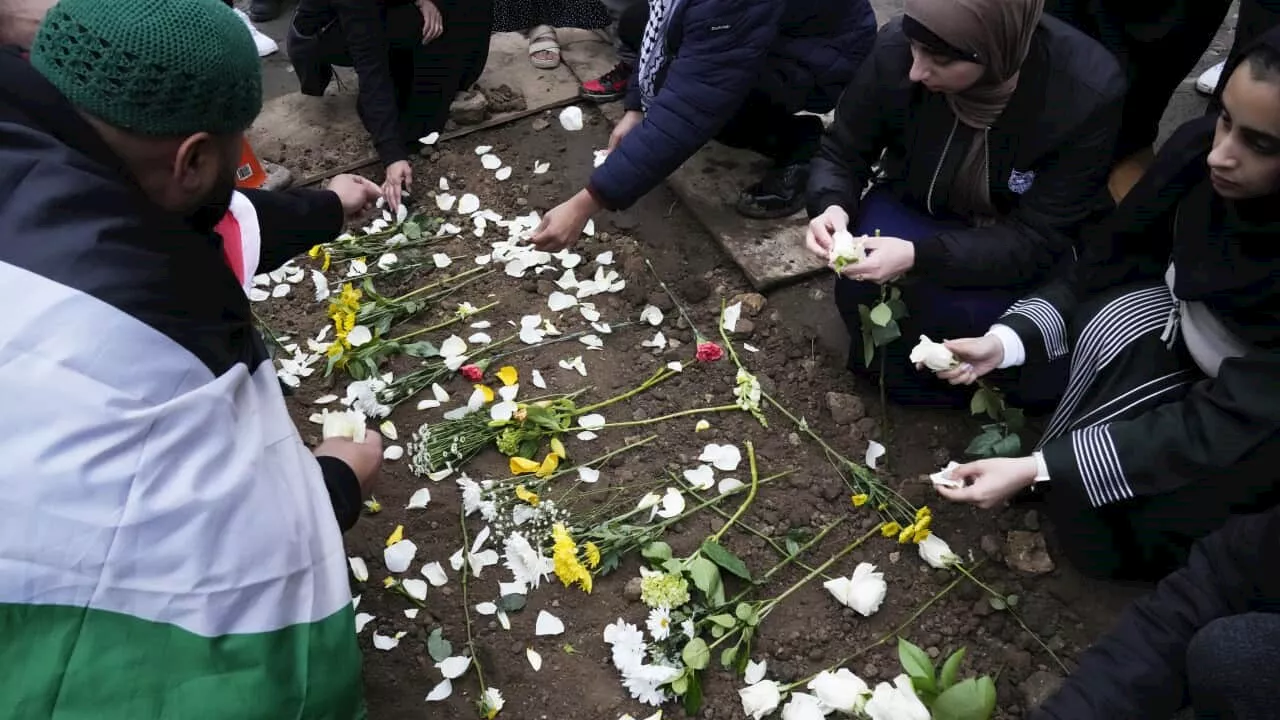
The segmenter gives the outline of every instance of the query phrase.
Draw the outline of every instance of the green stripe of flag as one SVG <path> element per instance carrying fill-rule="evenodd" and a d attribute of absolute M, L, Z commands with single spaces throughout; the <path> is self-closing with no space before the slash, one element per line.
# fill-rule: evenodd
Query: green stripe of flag
<path fill-rule="evenodd" d="M 115 612 L 67 606 L 0 604 L 0 718 L 127 720 L 221 718 L 240 720 L 354 720 L 364 718 L 359 652 L 350 605 L 319 621 L 268 632 L 211 637 L 195 635 L 171 624 L 153 622 Z"/>

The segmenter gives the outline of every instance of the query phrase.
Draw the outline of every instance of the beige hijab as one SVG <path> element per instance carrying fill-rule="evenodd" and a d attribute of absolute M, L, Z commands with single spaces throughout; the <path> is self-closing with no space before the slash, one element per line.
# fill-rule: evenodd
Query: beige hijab
<path fill-rule="evenodd" d="M 983 79 L 966 91 L 947 95 L 947 101 L 959 122 L 978 131 L 957 174 L 949 205 L 981 222 L 989 222 L 995 215 L 989 188 L 987 131 L 1001 115 L 1017 86 L 1021 66 L 1029 50 L 1033 35 L 1042 15 L 1044 0 L 905 0 L 905 13 L 957 49 L 974 53 L 987 70 Z"/>

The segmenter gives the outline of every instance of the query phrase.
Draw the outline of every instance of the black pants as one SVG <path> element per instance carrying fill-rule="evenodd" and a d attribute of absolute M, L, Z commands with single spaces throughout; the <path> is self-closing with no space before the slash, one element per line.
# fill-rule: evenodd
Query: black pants
<path fill-rule="evenodd" d="M 406 144 L 414 145 L 417 138 L 443 128 L 449 116 L 449 107 L 456 94 L 474 84 L 482 73 L 488 54 L 488 44 L 492 22 L 492 0 L 435 0 L 443 17 L 445 29 L 441 36 L 426 45 L 422 43 L 423 18 L 415 3 L 386 5 L 384 17 L 384 29 L 391 75 L 403 139 Z M 293 25 L 301 35 L 317 37 L 318 52 L 327 65 L 351 67 L 353 63 L 340 22 L 326 15 L 309 16 L 309 3 L 300 3 Z"/>
<path fill-rule="evenodd" d="M 1220 618 L 1203 627 L 1194 635 L 1188 648 L 1186 659 L 1188 687 L 1196 718 L 1200 720 L 1240 720 L 1277 716 L 1276 700 L 1280 695 L 1280 673 L 1276 670 L 1280 662 L 1280 614 L 1255 612 Z"/>
<path fill-rule="evenodd" d="M 790 107 L 790 102 L 768 88 L 761 87 L 751 90 L 714 139 L 728 146 L 755 151 L 767 157 L 777 165 L 806 164 L 817 153 L 824 127 L 817 116 L 795 114 L 800 108 Z M 619 20 L 618 33 L 620 43 L 639 56 L 649 12 L 648 2 L 636 2 L 626 9 Z M 801 88 L 788 88 L 787 95 L 794 97 Z"/>

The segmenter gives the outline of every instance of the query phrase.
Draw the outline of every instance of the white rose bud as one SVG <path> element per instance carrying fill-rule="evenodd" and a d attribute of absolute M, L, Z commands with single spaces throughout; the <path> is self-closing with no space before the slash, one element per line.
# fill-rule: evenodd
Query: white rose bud
<path fill-rule="evenodd" d="M 953 353 L 941 343 L 935 343 L 925 335 L 921 335 L 919 343 L 911 350 L 909 358 L 914 365 L 923 365 L 931 371 L 937 372 L 955 367 L 959 362 Z"/>
<path fill-rule="evenodd" d="M 836 272 L 841 272 L 848 264 L 855 264 L 867 258 L 862 238 L 855 238 L 850 232 L 841 230 L 833 234 L 833 243 L 830 255 L 830 262 Z"/>

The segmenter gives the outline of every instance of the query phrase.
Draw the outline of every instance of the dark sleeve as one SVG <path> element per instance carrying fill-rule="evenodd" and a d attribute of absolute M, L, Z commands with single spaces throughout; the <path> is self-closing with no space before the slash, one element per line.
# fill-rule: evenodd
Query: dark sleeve
<path fill-rule="evenodd" d="M 832 124 L 824 135 L 818 152 L 811 162 L 806 198 L 807 212 L 812 219 L 830 207 L 839 205 L 852 218 L 857 217 L 861 196 L 873 176 L 872 168 L 880 159 L 891 133 L 902 132 L 901 124 L 891 121 L 901 109 L 893 107 L 900 93 L 892 84 L 906 77 L 901 58 L 904 54 L 909 57 L 909 45 L 897 22 L 891 22 L 877 34 L 874 47 L 842 94 Z"/>
<path fill-rule="evenodd" d="M 1086 220 L 1098 211 L 1098 197 L 1105 188 L 1123 105 L 1123 92 L 1101 98 L 1098 107 L 1035 169 L 1036 175 L 1031 187 L 1018 198 L 1015 209 L 992 226 L 954 230 L 914 241 L 916 257 L 913 272 L 950 287 L 996 287 L 1023 284 L 1044 278 L 1059 261 L 1071 252 L 1075 237 Z"/>
<path fill-rule="evenodd" d="M 258 219 L 261 240 L 258 272 L 267 272 L 275 269 L 318 244 L 328 243 L 341 233 L 344 222 L 343 208 L 336 194 L 327 190 L 291 189 L 283 191 L 241 190 L 253 205 Z"/>
<path fill-rule="evenodd" d="M 593 174 L 587 189 L 603 206 L 611 210 L 625 209 L 659 184 L 720 131 L 756 83 L 768 51 L 773 44 L 784 3 L 759 0 L 731 3 L 720 0 L 690 0 L 684 12 L 683 33 L 676 56 L 669 60 L 663 85 L 650 103 L 642 123 L 630 132 Z"/>
<path fill-rule="evenodd" d="M 639 77 L 639 62 L 637 61 L 630 73 L 626 92 L 623 102 L 624 110 L 629 111 L 639 111 L 643 110 L 642 94 Z"/>
<path fill-rule="evenodd" d="M 332 0 L 359 80 L 358 109 L 362 122 L 370 134 L 381 162 L 386 165 L 409 158 L 399 124 L 399 117 L 393 82 L 390 69 L 389 46 L 385 34 L 380 4 L 374 0 Z"/>
<path fill-rule="evenodd" d="M 1239 517 L 1195 545 L 1186 567 L 1166 577 L 1152 593 L 1135 602 L 1121 617 L 1114 629 L 1080 657 L 1078 669 L 1067 679 L 1062 688 L 1032 715 L 1032 720 L 1121 720 L 1171 717 L 1186 702 L 1186 657 L 1191 638 L 1214 619 L 1245 613 L 1262 593 L 1264 574 L 1272 572 L 1280 525 L 1280 514 L 1273 510 L 1269 514 Z"/>
<path fill-rule="evenodd" d="M 343 460 L 330 456 L 322 456 L 317 458 L 320 465 L 328 494 L 340 529 L 344 532 L 353 527 L 359 518 L 363 502 L 360 486 L 353 470 Z"/>
<path fill-rule="evenodd" d="M 1198 381 L 1183 398 L 1157 406 L 1136 417 L 1080 429 L 1047 442 L 1042 450 L 1055 491 L 1074 496 L 1078 502 L 1099 506 L 1133 497 L 1167 492 L 1188 484 L 1226 476 L 1262 451 L 1273 455 L 1280 432 L 1280 353 L 1260 351 L 1222 361 L 1217 377 Z"/>

